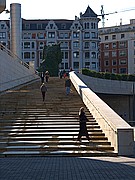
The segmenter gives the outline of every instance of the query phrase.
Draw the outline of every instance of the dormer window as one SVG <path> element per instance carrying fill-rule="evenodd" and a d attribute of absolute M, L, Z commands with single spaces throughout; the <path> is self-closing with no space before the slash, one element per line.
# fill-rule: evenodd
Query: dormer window
<path fill-rule="evenodd" d="M 61 29 L 66 29 L 66 24 L 64 23 L 62 24 L 61 25 Z"/>
<path fill-rule="evenodd" d="M 5 26 L 5 24 L 1 24 L 1 29 L 6 29 Z"/>

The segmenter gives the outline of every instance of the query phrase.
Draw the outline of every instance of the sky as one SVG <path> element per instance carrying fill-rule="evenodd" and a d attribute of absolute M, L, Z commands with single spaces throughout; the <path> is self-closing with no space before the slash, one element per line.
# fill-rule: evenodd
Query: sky
<path fill-rule="evenodd" d="M 91 8 L 97 15 L 101 15 L 101 5 L 103 5 L 104 11 L 105 14 L 110 13 L 116 12 L 117 11 L 119 13 L 110 14 L 105 16 L 105 27 L 114 26 L 119 25 L 121 21 L 123 25 L 124 24 L 128 24 L 130 23 L 130 19 L 135 19 L 135 0 L 123 0 L 125 1 L 119 0 L 36 0 L 6 0 L 6 9 L 10 10 L 10 4 L 13 3 L 20 3 L 21 5 L 21 17 L 25 19 L 65 19 L 74 20 L 75 16 L 80 17 L 80 12 L 84 13 L 89 4 Z M 4 20 L 9 19 L 10 15 L 4 12 L 0 14 L 0 20 Z M 102 18 L 99 16 L 101 20 L 99 23 L 99 27 L 102 27 Z M 123 11 L 125 12 L 120 12 Z"/>

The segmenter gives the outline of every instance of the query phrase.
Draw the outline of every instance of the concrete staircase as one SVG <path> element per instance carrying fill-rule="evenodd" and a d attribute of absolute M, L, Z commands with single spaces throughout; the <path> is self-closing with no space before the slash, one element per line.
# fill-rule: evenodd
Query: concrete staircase
<path fill-rule="evenodd" d="M 40 80 L 33 83 L 25 86 L 19 89 L 9 91 L 8 93 L 0 96 L 0 157 L 13 156 L 117 156 L 117 153 L 115 153 L 113 148 L 105 135 L 102 131 L 94 118 L 84 105 L 80 97 L 77 93 L 73 86 L 71 89 L 71 93 L 68 97 L 65 93 L 65 89 L 64 84 L 65 79 L 54 78 L 52 77 L 47 85 L 48 90 L 46 96 L 46 100 L 43 104 L 40 89 Z M 76 141 L 79 129 L 78 112 L 81 106 L 85 107 L 85 111 L 89 121 L 87 124 L 91 141 L 92 142 L 88 142 L 85 138 L 82 138 L 82 143 Z"/>

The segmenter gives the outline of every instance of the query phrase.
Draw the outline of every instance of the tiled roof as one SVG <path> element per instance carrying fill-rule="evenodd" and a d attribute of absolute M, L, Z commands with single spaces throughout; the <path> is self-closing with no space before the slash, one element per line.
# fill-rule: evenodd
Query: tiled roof
<path fill-rule="evenodd" d="M 25 29 L 24 26 L 24 24 L 30 24 L 30 29 L 33 30 L 37 30 L 37 24 L 42 24 L 42 28 L 45 29 L 49 22 L 49 21 L 53 21 L 55 23 L 59 30 L 69 30 L 73 22 L 73 20 L 59 19 L 45 19 L 31 20 L 27 20 L 23 19 L 23 30 Z"/>
<path fill-rule="evenodd" d="M 84 14 L 81 15 L 81 17 L 97 17 L 97 13 L 96 15 L 95 12 L 88 6 Z"/>

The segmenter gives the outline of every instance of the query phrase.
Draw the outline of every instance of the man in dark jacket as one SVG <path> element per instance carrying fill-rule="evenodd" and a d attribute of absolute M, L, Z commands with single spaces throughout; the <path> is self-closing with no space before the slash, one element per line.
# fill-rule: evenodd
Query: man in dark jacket
<path fill-rule="evenodd" d="M 71 81 L 67 75 L 65 82 L 66 94 L 69 95 L 70 93 Z"/>

